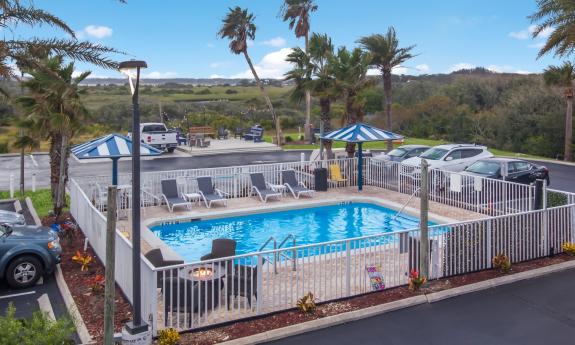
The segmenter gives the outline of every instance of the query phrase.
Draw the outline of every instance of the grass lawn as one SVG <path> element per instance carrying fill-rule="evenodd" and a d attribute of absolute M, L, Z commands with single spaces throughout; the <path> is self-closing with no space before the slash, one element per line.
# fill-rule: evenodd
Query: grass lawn
<path fill-rule="evenodd" d="M 46 216 L 53 209 L 52 204 L 51 193 L 50 189 L 41 189 L 34 192 L 30 191 L 26 191 L 24 197 L 30 197 L 37 212 L 40 217 Z M 9 199 L 10 196 L 8 191 L 0 191 L 0 199 Z M 20 192 L 16 192 L 14 196 L 16 198 L 21 198 Z M 68 205 L 70 201 L 68 195 L 66 195 L 66 202 Z"/>
<path fill-rule="evenodd" d="M 530 158 L 539 159 L 545 159 L 549 160 L 550 158 L 507 151 L 489 148 L 490 152 L 497 156 L 506 156 L 522 158 L 526 159 Z M 450 143 L 447 141 L 437 140 L 416 138 L 406 138 L 404 145 L 424 145 L 433 146 Z M 282 147 L 285 151 L 291 149 L 296 150 L 319 149 L 319 144 L 313 145 L 306 144 L 294 145 L 288 143 Z M 363 145 L 363 149 L 383 150 L 387 148 L 386 142 L 370 142 Z M 345 143 L 343 142 L 333 142 L 333 148 L 345 148 Z M 285 136 L 290 136 L 295 140 L 299 133 L 286 133 Z M 272 135 L 266 135 L 263 139 L 267 142 L 272 142 Z M 400 144 L 394 144 L 395 148 Z"/>

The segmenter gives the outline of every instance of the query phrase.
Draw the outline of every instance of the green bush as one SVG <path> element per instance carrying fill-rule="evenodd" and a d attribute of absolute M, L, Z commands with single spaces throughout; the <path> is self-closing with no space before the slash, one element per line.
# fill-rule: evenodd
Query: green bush
<path fill-rule="evenodd" d="M 34 312 L 31 319 L 16 319 L 15 314 L 16 309 L 11 303 L 7 308 L 5 316 L 0 316 L 0 344 L 44 345 L 62 345 L 75 344 L 72 336 L 75 329 L 73 323 L 69 317 L 63 317 L 56 321 L 52 321 L 46 314 L 40 311 Z"/>
<path fill-rule="evenodd" d="M 556 207 L 565 205 L 568 203 L 567 196 L 566 194 L 551 191 L 547 193 L 547 207 Z"/>
<path fill-rule="evenodd" d="M 26 191 L 24 197 L 30 197 L 35 208 L 40 218 L 41 217 L 46 216 L 53 208 L 52 202 L 51 193 L 50 189 L 41 189 L 34 192 L 30 191 Z M 0 191 L 0 199 L 8 199 L 10 196 L 8 191 Z M 20 198 L 22 197 L 19 192 L 16 192 L 14 196 L 16 198 Z M 70 203 L 69 195 L 66 195 L 66 204 L 69 205 Z"/>
<path fill-rule="evenodd" d="M 1 142 L 0 145 L 0 154 L 7 153 L 9 152 L 9 144 L 6 142 Z"/>

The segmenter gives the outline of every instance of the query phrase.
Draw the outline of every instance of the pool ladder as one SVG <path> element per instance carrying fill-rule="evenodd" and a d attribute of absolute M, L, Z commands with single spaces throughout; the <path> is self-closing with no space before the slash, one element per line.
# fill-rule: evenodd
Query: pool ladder
<path fill-rule="evenodd" d="M 401 208 L 393 217 L 392 220 L 396 220 L 396 218 L 400 216 L 403 212 L 407 206 L 412 200 L 420 189 L 419 186 L 411 195 L 407 201 Z"/>
<path fill-rule="evenodd" d="M 275 236 L 270 236 L 263 245 L 259 249 L 260 252 L 271 243 L 273 242 L 273 247 L 274 251 L 273 258 L 274 269 L 274 273 L 277 274 L 277 263 L 279 260 L 280 256 L 286 259 L 292 261 L 292 270 L 296 272 L 296 266 L 297 252 L 294 248 L 292 252 L 292 257 L 290 257 L 284 253 L 280 253 L 275 250 L 280 249 L 291 239 L 292 241 L 292 247 L 296 247 L 296 237 L 292 234 L 288 234 L 280 243 L 278 247 L 277 242 Z"/>

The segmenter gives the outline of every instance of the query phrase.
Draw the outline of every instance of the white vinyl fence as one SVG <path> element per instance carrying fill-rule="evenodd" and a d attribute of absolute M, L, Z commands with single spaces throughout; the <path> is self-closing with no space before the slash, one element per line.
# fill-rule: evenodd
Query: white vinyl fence
<path fill-rule="evenodd" d="M 188 330 L 295 307 L 298 299 L 310 291 L 322 302 L 356 295 L 372 291 L 365 266 L 377 266 L 384 275 L 386 288 L 407 284 L 409 270 L 419 266 L 419 228 L 397 232 L 260 252 L 163 268 L 154 268 L 142 255 L 142 313 L 148 319 L 154 331 L 166 327 Z M 562 243 L 574 240 L 575 222 L 575 198 L 573 194 L 557 191 L 547 191 L 547 209 L 534 210 L 534 187 L 434 170 L 430 174 L 430 200 L 495 217 L 430 227 L 430 280 L 490 268 L 492 256 L 506 253 L 514 263 L 541 257 L 560 252 Z M 248 173 L 263 172 L 268 183 L 281 184 L 281 170 L 293 169 L 304 183 L 313 188 L 313 169 L 337 164 L 346 181 L 341 186 L 356 186 L 356 159 L 340 159 L 323 162 L 299 162 L 144 173 L 142 177 L 143 189 L 152 197 L 158 196 L 162 179 L 178 179 L 184 191 L 195 191 L 195 177 L 212 176 L 216 186 L 235 198 L 248 196 L 251 186 Z M 110 181 L 109 177 L 71 179 L 71 212 L 102 261 L 105 253 L 105 204 L 99 194 Z M 402 165 L 369 159 L 365 161 L 364 177 L 366 184 L 407 194 L 417 194 L 420 178 L 415 170 L 405 169 Z M 116 281 L 131 302 L 131 260 L 131 243 L 116 230 Z M 120 184 L 130 184 L 130 175 L 120 175 Z M 330 183 L 331 188 L 340 187 L 335 183 Z"/>

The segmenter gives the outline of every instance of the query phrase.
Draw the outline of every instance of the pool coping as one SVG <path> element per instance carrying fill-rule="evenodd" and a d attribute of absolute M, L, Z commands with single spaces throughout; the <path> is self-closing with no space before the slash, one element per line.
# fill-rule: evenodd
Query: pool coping
<path fill-rule="evenodd" d="M 163 218 L 151 218 L 143 221 L 142 234 L 143 239 L 153 248 L 160 248 L 163 254 L 166 259 L 176 259 L 183 260 L 183 258 L 152 232 L 151 227 L 158 225 L 190 222 L 193 220 L 206 220 L 250 215 L 302 209 L 325 206 L 339 205 L 343 203 L 369 203 L 397 211 L 399 211 L 404 205 L 391 201 L 373 197 L 361 196 L 349 196 L 336 198 L 329 200 L 300 199 L 303 203 L 291 204 L 263 204 L 253 207 L 249 207 L 238 209 L 221 209 L 208 213 L 199 213 L 192 211 L 185 215 Z M 457 220 L 429 212 L 429 220 L 439 224 L 446 224 L 458 222 Z M 402 212 L 418 219 L 419 210 L 412 207 L 406 206 Z"/>

